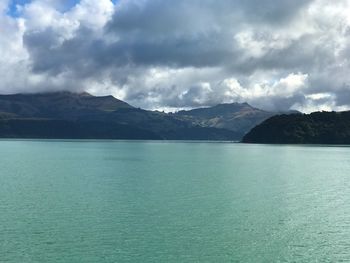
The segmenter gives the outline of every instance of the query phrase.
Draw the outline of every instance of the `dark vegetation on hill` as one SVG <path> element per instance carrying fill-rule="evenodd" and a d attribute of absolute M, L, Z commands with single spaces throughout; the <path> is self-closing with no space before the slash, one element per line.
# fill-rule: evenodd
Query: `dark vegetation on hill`
<path fill-rule="evenodd" d="M 0 137 L 5 138 L 59 138 L 124 139 L 170 139 L 193 140 L 239 140 L 241 136 L 234 131 L 226 129 L 217 129 L 196 125 L 189 121 L 170 114 L 154 111 L 148 111 L 136 108 L 111 96 L 96 97 L 86 93 L 54 92 L 56 93 L 0 95 Z"/>
<path fill-rule="evenodd" d="M 345 112 L 317 112 L 310 114 L 301 114 L 283 115 L 275 116 L 265 121 L 253 129 L 243 138 L 243 142 L 248 143 L 288 144 L 350 144 L 350 111 Z"/>
<path fill-rule="evenodd" d="M 210 108 L 203 108 L 168 114 L 164 112 L 141 110 L 111 96 L 96 97 L 86 93 L 54 92 L 52 93 L 0 95 L 0 137 L 5 138 L 61 138 L 144 139 L 199 140 L 228 140 L 239 141 L 247 132 L 258 124 L 276 114 L 254 108 L 246 103 L 221 104 Z"/>
<path fill-rule="evenodd" d="M 136 127 L 114 123 L 94 121 L 74 121 L 60 120 L 38 119 L 2 119 L 0 122 L 0 134 L 2 138 L 8 138 L 55 139 L 140 139 L 157 140 L 161 139 L 158 135 L 150 131 L 140 129 Z"/>

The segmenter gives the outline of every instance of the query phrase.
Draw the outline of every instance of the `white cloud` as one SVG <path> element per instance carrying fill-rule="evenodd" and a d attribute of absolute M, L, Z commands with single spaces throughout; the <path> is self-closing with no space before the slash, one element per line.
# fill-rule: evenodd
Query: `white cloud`
<path fill-rule="evenodd" d="M 6 14 L 8 2 L 3 0 L 0 4 L 0 93 L 7 93 L 67 89 L 74 90 L 86 89 L 96 94 L 113 94 L 135 105 L 148 108 L 167 109 L 207 106 L 224 102 L 247 101 L 259 107 L 272 110 L 294 108 L 306 110 L 315 109 L 344 109 L 350 105 L 350 76 L 349 72 L 350 38 L 350 2 L 346 0 L 333 1 L 323 0 L 267 0 L 263 2 L 256 0 L 224 0 L 220 1 L 202 0 L 185 1 L 155 0 L 119 0 L 116 7 L 110 0 L 83 0 L 69 10 L 64 9 L 64 1 L 34 0 L 22 7 L 16 19 Z"/>

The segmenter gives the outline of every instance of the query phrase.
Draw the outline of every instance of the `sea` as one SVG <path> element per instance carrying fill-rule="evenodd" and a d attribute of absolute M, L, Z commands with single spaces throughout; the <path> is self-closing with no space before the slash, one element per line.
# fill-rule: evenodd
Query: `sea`
<path fill-rule="evenodd" d="M 350 147 L 274 145 L 255 145 L 225 142 L 119 141 L 67 140 L 0 140 L 0 263 L 59 262 L 66 263 L 113 262 L 350 262 Z"/>

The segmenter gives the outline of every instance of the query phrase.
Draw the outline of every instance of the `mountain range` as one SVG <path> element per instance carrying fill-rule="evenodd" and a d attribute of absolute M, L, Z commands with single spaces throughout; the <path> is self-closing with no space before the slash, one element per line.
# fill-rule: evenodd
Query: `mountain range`
<path fill-rule="evenodd" d="M 180 111 L 176 113 L 167 113 L 156 111 L 149 111 L 134 107 L 125 102 L 110 96 L 97 97 L 87 93 L 53 92 L 51 93 L 0 95 L 0 137 L 5 138 L 66 138 L 97 139 L 135 139 L 174 140 L 230 140 L 239 141 L 251 129 L 277 113 L 264 111 L 253 107 L 246 103 L 221 104 L 213 107 L 195 109 L 188 111 Z"/>

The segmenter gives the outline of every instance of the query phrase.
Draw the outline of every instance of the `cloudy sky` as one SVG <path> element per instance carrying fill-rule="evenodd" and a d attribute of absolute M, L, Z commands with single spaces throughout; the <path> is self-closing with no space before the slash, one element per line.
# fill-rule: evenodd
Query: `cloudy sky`
<path fill-rule="evenodd" d="M 255 106 L 269 110 L 281 110 L 296 109 L 306 112 L 317 110 L 345 110 L 350 108 L 350 0 L 175 0 L 31 0 L 0 0 L 0 93 L 37 92 L 62 90 L 87 91 L 97 95 L 111 94 L 138 107 L 171 110 L 207 106 L 225 102 L 248 102 Z"/>

